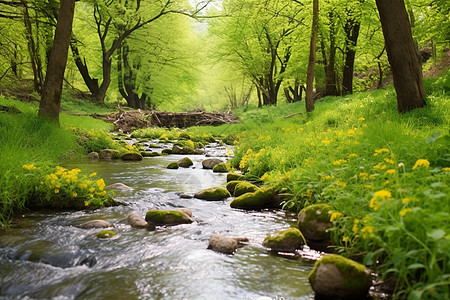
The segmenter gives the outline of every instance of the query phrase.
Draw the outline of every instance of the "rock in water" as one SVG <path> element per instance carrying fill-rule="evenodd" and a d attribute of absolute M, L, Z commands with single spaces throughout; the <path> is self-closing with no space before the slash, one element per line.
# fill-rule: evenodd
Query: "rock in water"
<path fill-rule="evenodd" d="M 245 176 L 240 174 L 232 173 L 228 173 L 227 176 L 227 182 L 234 181 L 241 181 L 245 180 Z"/>
<path fill-rule="evenodd" d="M 246 238 L 234 238 L 222 236 L 217 234 L 212 234 L 214 235 L 211 235 L 207 249 L 226 254 L 234 254 L 234 253 L 239 246 L 241 246 L 242 241 L 243 242 L 247 242 L 249 240 Z"/>
<path fill-rule="evenodd" d="M 143 228 L 149 230 L 155 230 L 155 226 L 154 225 L 149 223 L 142 217 L 135 212 L 132 212 L 127 218 L 127 220 L 130 226 L 134 228 Z"/>
<path fill-rule="evenodd" d="M 255 185 L 251 183 L 242 181 L 240 181 L 235 185 L 234 196 L 237 197 L 243 195 L 247 193 L 251 193 L 256 192 L 260 188 Z"/>
<path fill-rule="evenodd" d="M 202 162 L 202 165 L 204 169 L 213 169 L 214 167 L 215 166 L 221 163 L 223 163 L 223 161 L 219 159 L 214 158 L 212 159 L 207 159 Z"/>
<path fill-rule="evenodd" d="M 247 193 L 240 196 L 234 199 L 230 204 L 231 207 L 234 208 L 249 210 L 258 210 L 268 208 L 275 208 L 279 206 L 275 198 L 275 193 L 274 189 L 270 188 L 264 188 L 260 189 L 253 193 Z"/>
<path fill-rule="evenodd" d="M 87 156 L 88 158 L 93 159 L 98 159 L 99 157 L 99 153 L 95 152 L 90 152 Z"/>
<path fill-rule="evenodd" d="M 103 230 L 96 234 L 97 237 L 100 238 L 110 238 L 116 235 L 117 233 L 115 231 L 109 230 Z"/>
<path fill-rule="evenodd" d="M 199 199 L 211 201 L 218 201 L 223 200 L 231 196 L 227 189 L 220 187 L 214 187 L 212 188 L 206 189 L 196 193 L 194 197 Z"/>
<path fill-rule="evenodd" d="M 330 228 L 334 225 L 330 222 L 330 218 L 332 211 L 333 213 L 332 207 L 327 204 L 316 204 L 307 207 L 301 210 L 298 216 L 298 227 L 305 237 L 308 240 L 320 242 L 324 241 L 329 240 L 329 235 L 326 230 Z"/>
<path fill-rule="evenodd" d="M 273 251 L 280 252 L 293 252 L 297 249 L 301 249 L 300 248 L 307 243 L 306 242 L 301 232 L 297 228 L 293 228 L 285 230 L 276 233 L 275 235 L 266 237 L 262 245 L 267 248 L 269 248 Z"/>
<path fill-rule="evenodd" d="M 213 169 L 213 172 L 216 173 L 227 173 L 229 171 L 228 166 L 224 163 L 220 163 L 216 165 L 215 165 Z"/>
<path fill-rule="evenodd" d="M 316 262 L 314 268 L 308 277 L 308 279 L 313 289 L 318 295 L 328 297 L 331 299 L 361 299 L 366 296 L 372 283 L 370 273 L 363 265 L 339 255 L 324 255 L 321 259 Z"/>
<path fill-rule="evenodd" d="M 109 185 L 104 188 L 107 190 L 122 191 L 127 190 L 131 190 L 132 188 L 122 183 L 115 183 L 110 185 Z"/>
<path fill-rule="evenodd" d="M 141 154 L 133 152 L 129 152 L 122 155 L 121 159 L 125 161 L 140 161 L 144 158 L 143 157 Z"/>
<path fill-rule="evenodd" d="M 195 221 L 190 216 L 183 212 L 173 210 L 169 211 L 159 210 L 151 210 L 146 213 L 145 221 L 146 221 L 155 225 L 170 225 L 189 224 Z"/>
<path fill-rule="evenodd" d="M 102 159 L 116 159 L 120 158 L 120 152 L 118 150 L 108 149 L 103 149 L 99 154 L 99 158 Z"/>
<path fill-rule="evenodd" d="M 178 163 L 176 162 L 171 162 L 167 167 L 167 169 L 178 169 L 179 167 Z"/>
<path fill-rule="evenodd" d="M 84 229 L 99 228 L 104 228 L 113 227 L 113 226 L 110 222 L 103 220 L 94 220 L 83 223 L 79 227 Z"/>
<path fill-rule="evenodd" d="M 188 168 L 193 165 L 193 163 L 191 159 L 187 157 L 184 158 L 179 160 L 178 162 L 178 166 L 184 168 Z"/>

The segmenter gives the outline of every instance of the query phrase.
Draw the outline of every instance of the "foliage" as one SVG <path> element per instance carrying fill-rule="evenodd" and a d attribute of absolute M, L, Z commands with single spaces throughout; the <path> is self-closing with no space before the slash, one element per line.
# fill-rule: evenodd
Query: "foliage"
<path fill-rule="evenodd" d="M 283 208 L 297 211 L 305 206 L 316 203 L 329 203 L 335 212 L 331 216 L 334 226 L 331 232 L 338 252 L 344 255 L 359 258 L 363 257 L 366 264 L 386 278 L 393 277 L 397 282 L 395 298 L 402 298 L 409 295 L 410 299 L 428 298 L 439 299 L 448 298 L 450 229 L 448 220 L 450 207 L 449 198 L 450 157 L 448 150 L 450 145 L 449 128 L 450 105 L 444 93 L 445 77 L 433 81 L 433 90 L 429 90 L 428 106 L 400 116 L 395 109 L 395 94 L 392 87 L 368 93 L 362 93 L 342 98 L 325 98 L 316 103 L 316 111 L 310 115 L 305 113 L 301 103 L 255 110 L 239 110 L 239 116 L 243 123 L 208 129 L 212 133 L 233 132 L 240 138 L 231 164 L 249 175 L 260 177 L 266 185 L 284 189 L 287 199 Z M 302 112 L 289 118 L 282 118 L 293 112 Z M 200 133 L 204 128 L 196 128 Z"/>

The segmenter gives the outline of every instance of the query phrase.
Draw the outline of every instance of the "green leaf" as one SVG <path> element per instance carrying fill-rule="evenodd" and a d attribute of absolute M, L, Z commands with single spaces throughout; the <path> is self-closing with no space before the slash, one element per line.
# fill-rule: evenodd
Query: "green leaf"
<path fill-rule="evenodd" d="M 428 237 L 434 240 L 438 240 L 444 237 L 445 235 L 445 231 L 440 229 L 438 229 L 433 231 L 429 233 L 427 233 L 427 235 Z"/>
<path fill-rule="evenodd" d="M 420 300 L 422 295 L 422 292 L 415 290 L 411 292 L 408 296 L 407 300 Z"/>
<path fill-rule="evenodd" d="M 412 264 L 407 267 L 408 269 L 412 270 L 421 268 L 425 268 L 425 266 L 424 265 L 419 263 L 414 263 L 416 264 Z"/>

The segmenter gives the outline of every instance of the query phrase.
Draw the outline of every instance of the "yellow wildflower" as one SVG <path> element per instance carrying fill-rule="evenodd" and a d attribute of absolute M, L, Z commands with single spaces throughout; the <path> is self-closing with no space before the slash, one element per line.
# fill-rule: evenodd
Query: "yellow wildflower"
<path fill-rule="evenodd" d="M 97 175 L 97 173 L 95 172 L 92 173 L 88 176 L 91 178 Z"/>
<path fill-rule="evenodd" d="M 364 185 L 364 187 L 369 189 L 373 188 L 373 185 Z"/>
<path fill-rule="evenodd" d="M 75 192 L 73 192 L 72 195 L 74 198 L 78 196 L 79 195 Z"/>
<path fill-rule="evenodd" d="M 358 227 L 359 219 L 355 219 L 354 222 L 352 229 L 352 232 L 357 233 L 358 231 Z"/>
<path fill-rule="evenodd" d="M 349 238 L 345 236 L 342 238 L 343 243 L 344 242 L 348 242 L 349 240 Z"/>
<path fill-rule="evenodd" d="M 351 129 L 347 131 L 347 133 L 350 137 L 351 136 L 355 134 L 355 130 L 353 129 Z"/>
<path fill-rule="evenodd" d="M 78 185 L 80 187 L 78 188 L 85 189 L 87 188 L 87 184 L 83 183 Z"/>
<path fill-rule="evenodd" d="M 266 173 L 265 172 L 261 178 L 261 180 L 265 181 L 266 180 L 270 180 L 271 178 L 271 176 Z"/>
<path fill-rule="evenodd" d="M 358 157 L 357 156 L 357 154 L 353 153 L 352 153 L 347 156 L 350 158 Z"/>
<path fill-rule="evenodd" d="M 359 173 L 359 178 L 360 176 L 362 181 L 366 181 L 369 175 L 368 173 L 362 172 L 363 173 Z"/>
<path fill-rule="evenodd" d="M 340 165 L 346 162 L 347 162 L 347 160 L 339 159 L 341 160 L 333 161 L 333 163 L 331 164 L 336 165 Z"/>
<path fill-rule="evenodd" d="M 375 150 L 375 152 L 374 156 L 378 156 L 380 154 L 385 153 L 389 153 L 390 151 L 390 150 L 386 148 L 381 148 L 383 149 L 379 149 Z"/>
<path fill-rule="evenodd" d="M 346 187 L 347 184 L 344 182 L 339 180 L 336 182 L 336 186 L 337 185 L 341 187 Z"/>
<path fill-rule="evenodd" d="M 58 194 L 60 192 L 59 189 L 55 189 L 54 192 L 56 194 Z"/>
<path fill-rule="evenodd" d="M 306 191 L 306 195 L 308 198 L 312 198 L 313 194 L 313 191 L 309 190 Z"/>
<path fill-rule="evenodd" d="M 385 190 L 381 190 L 376 192 L 375 192 L 373 197 L 372 197 L 370 201 L 369 206 L 375 210 L 375 211 L 379 209 L 380 205 L 380 201 L 383 201 L 391 197 L 392 197 L 392 195 L 390 191 Z"/>
<path fill-rule="evenodd" d="M 372 215 L 366 215 L 363 220 L 364 223 L 368 223 L 373 217 Z"/>
<path fill-rule="evenodd" d="M 422 166 L 426 168 L 428 168 L 430 166 L 430 162 L 426 159 L 418 159 L 414 165 L 412 169 L 414 170 L 415 169 L 420 166 Z"/>
<path fill-rule="evenodd" d="M 386 165 L 382 163 L 380 163 L 378 164 L 374 166 L 373 165 L 373 169 L 382 170 L 386 169 Z"/>
<path fill-rule="evenodd" d="M 95 190 L 94 186 L 93 188 L 92 186 L 89 190 L 90 193 L 93 193 Z"/>
<path fill-rule="evenodd" d="M 450 172 L 450 168 L 449 167 L 445 167 L 441 170 L 445 172 Z"/>
<path fill-rule="evenodd" d="M 359 121 L 364 121 L 366 119 L 363 117 L 361 117 L 360 116 Z"/>
<path fill-rule="evenodd" d="M 29 171 L 34 170 L 37 168 L 33 165 L 35 164 L 25 164 L 21 167 L 24 169 Z"/>
<path fill-rule="evenodd" d="M 332 222 L 343 215 L 342 213 L 338 212 L 333 212 L 330 217 L 330 222 Z"/>
<path fill-rule="evenodd" d="M 395 174 L 396 170 L 394 169 L 390 169 L 386 171 L 385 174 L 389 174 L 390 175 Z"/>
<path fill-rule="evenodd" d="M 187 142 L 189 146 L 189 147 L 194 148 L 195 145 L 193 141 L 192 140 L 188 140 Z"/>
<path fill-rule="evenodd" d="M 327 138 L 323 140 L 320 142 L 326 145 L 328 145 L 332 142 Z"/>
<path fill-rule="evenodd" d="M 395 163 L 392 159 L 386 158 L 383 160 L 387 163 L 394 165 Z"/>
<path fill-rule="evenodd" d="M 104 191 L 103 190 L 105 187 L 105 183 L 103 179 L 100 179 L 96 181 L 96 183 L 100 191 Z"/>
<path fill-rule="evenodd" d="M 412 212 L 412 208 L 405 208 L 407 209 L 402 209 L 399 213 L 399 215 L 403 217 L 404 216 L 409 212 Z"/>
<path fill-rule="evenodd" d="M 89 202 L 87 201 L 84 202 L 84 203 L 86 207 L 89 206 Z"/>

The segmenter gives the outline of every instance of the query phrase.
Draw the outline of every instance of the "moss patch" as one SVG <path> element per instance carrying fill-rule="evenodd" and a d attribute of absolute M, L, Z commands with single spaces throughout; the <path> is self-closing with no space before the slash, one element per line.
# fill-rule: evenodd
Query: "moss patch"
<path fill-rule="evenodd" d="M 186 168 L 188 168 L 193 165 L 193 163 L 191 159 L 187 157 L 185 157 L 178 161 L 178 163 L 179 167 Z"/>
<path fill-rule="evenodd" d="M 248 193 L 240 196 L 234 199 L 230 204 L 231 208 L 236 208 L 250 210 L 257 210 L 267 208 L 272 208 L 276 207 L 274 199 L 275 192 L 273 188 L 263 188 L 265 189 L 260 189 L 253 193 Z"/>
<path fill-rule="evenodd" d="M 238 184 L 235 186 L 234 195 L 237 197 L 247 193 L 251 193 L 256 192 L 260 188 L 255 185 L 251 183 L 242 181 L 238 181 Z"/>
<path fill-rule="evenodd" d="M 231 197 L 231 195 L 227 189 L 220 187 L 213 187 L 215 188 L 211 188 L 203 190 L 195 194 L 194 197 L 200 199 L 212 201 L 218 201 L 223 200 L 229 197 Z"/>
<path fill-rule="evenodd" d="M 301 210 L 298 216 L 298 227 L 307 239 L 315 241 L 324 241 L 329 239 L 329 235 L 326 231 L 333 226 L 330 220 L 330 216 L 333 211 L 330 205 L 321 203 L 309 206 Z"/>
<path fill-rule="evenodd" d="M 227 182 L 234 181 L 243 181 L 245 178 L 245 176 L 240 174 L 232 173 L 228 173 L 227 176 Z"/>
<path fill-rule="evenodd" d="M 178 169 L 179 167 L 178 163 L 177 162 L 174 162 L 170 163 L 167 167 L 167 169 Z"/>
<path fill-rule="evenodd" d="M 218 173 L 227 173 L 229 171 L 228 166 L 224 163 L 220 163 L 216 165 L 213 168 L 213 172 Z"/>
<path fill-rule="evenodd" d="M 115 231 L 109 230 L 103 230 L 96 234 L 97 237 L 100 238 L 110 238 L 116 235 L 117 233 Z"/>
<path fill-rule="evenodd" d="M 230 193 L 233 197 L 234 195 L 234 193 L 236 185 L 242 181 L 231 181 L 227 183 L 226 188 Z"/>
<path fill-rule="evenodd" d="M 171 225 L 186 224 L 191 223 L 194 221 L 188 215 L 180 211 L 175 211 L 155 210 L 151 210 L 146 213 L 145 221 L 150 222 L 155 225 Z"/>
<path fill-rule="evenodd" d="M 279 251 L 292 252 L 306 244 L 306 242 L 301 232 L 296 228 L 292 228 L 290 229 L 284 230 L 277 233 L 275 235 L 266 237 L 263 243 L 263 246 L 269 248 L 274 251 Z"/>

